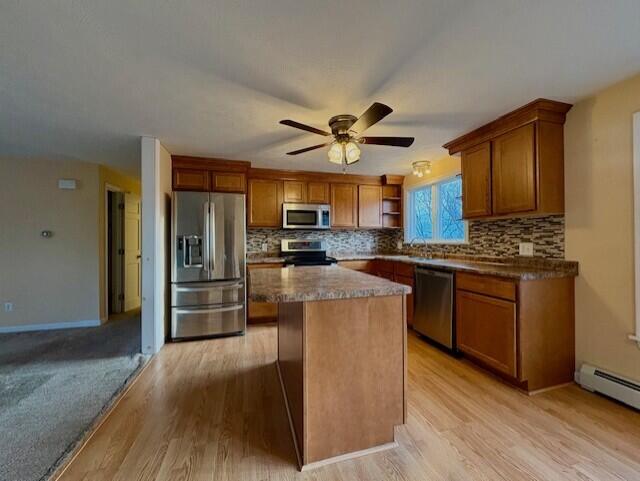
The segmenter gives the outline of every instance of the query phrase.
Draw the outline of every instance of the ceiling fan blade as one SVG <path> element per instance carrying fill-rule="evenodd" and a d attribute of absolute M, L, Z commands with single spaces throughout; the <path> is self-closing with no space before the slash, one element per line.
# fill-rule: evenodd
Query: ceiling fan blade
<path fill-rule="evenodd" d="M 350 128 L 352 130 L 358 133 L 362 133 L 367 129 L 381 120 L 393 111 L 391 108 L 384 104 L 376 102 L 370 106 Z"/>
<path fill-rule="evenodd" d="M 287 119 L 282 121 L 281 119 L 280 124 L 286 125 L 291 127 L 303 130 L 321 135 L 328 136 L 333 135 L 330 133 L 310 126 L 291 120 Z"/>
<path fill-rule="evenodd" d="M 399 147 L 408 147 L 412 145 L 414 141 L 414 137 L 362 137 L 357 140 L 361 143 L 366 144 L 383 145 Z"/>
<path fill-rule="evenodd" d="M 333 142 L 329 142 L 327 143 L 320 144 L 305 148 L 293 151 L 287 153 L 287 155 L 295 155 L 313 150 L 324 147 L 329 145 Z"/>

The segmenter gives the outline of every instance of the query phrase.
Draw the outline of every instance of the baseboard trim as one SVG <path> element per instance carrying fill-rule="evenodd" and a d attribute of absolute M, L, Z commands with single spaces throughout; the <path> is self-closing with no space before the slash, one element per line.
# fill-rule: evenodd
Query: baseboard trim
<path fill-rule="evenodd" d="M 14 333 L 48 330 L 69 329 L 75 328 L 98 327 L 103 323 L 99 320 L 80 320 L 78 321 L 72 321 L 53 323 L 34 324 L 13 326 L 0 326 L 0 333 Z"/>
<path fill-rule="evenodd" d="M 337 456 L 319 461 L 310 463 L 302 466 L 301 471 L 307 471 L 319 468 L 331 464 L 364 456 L 399 447 L 396 441 L 358 451 Z"/>

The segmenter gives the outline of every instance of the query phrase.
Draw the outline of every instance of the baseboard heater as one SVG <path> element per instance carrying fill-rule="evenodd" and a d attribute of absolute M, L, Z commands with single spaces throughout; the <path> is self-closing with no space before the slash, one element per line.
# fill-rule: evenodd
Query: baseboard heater
<path fill-rule="evenodd" d="M 587 364 L 583 364 L 580 369 L 578 383 L 584 388 L 590 391 L 603 394 L 640 410 L 640 384 L 627 378 L 603 370 Z"/>

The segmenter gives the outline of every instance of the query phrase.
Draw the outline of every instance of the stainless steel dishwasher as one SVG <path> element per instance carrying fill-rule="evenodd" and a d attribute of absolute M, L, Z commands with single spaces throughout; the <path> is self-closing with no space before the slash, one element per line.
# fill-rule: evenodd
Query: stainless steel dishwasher
<path fill-rule="evenodd" d="M 453 283 L 453 273 L 418 267 L 416 271 L 415 296 L 415 308 L 413 324 L 414 330 L 450 350 L 455 351 L 455 331 L 453 305 L 454 288 Z"/>

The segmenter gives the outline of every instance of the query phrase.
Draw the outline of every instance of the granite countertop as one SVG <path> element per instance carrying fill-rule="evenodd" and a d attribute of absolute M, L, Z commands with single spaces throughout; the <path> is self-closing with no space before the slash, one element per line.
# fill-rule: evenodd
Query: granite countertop
<path fill-rule="evenodd" d="M 461 257 L 457 258 L 429 258 L 403 255 L 383 254 L 334 253 L 331 255 L 339 261 L 356 260 L 371 260 L 376 259 L 403 262 L 419 266 L 430 267 L 443 270 L 465 272 L 526 280 L 566 277 L 574 277 L 578 275 L 578 262 L 553 259 L 529 258 L 520 258 L 506 259 Z M 248 263 L 281 263 L 285 260 L 281 257 L 254 255 L 248 258 Z"/>
<path fill-rule="evenodd" d="M 300 267 L 277 269 L 258 269 L 251 272 L 251 288 L 249 294 L 249 300 L 256 302 L 300 302 L 367 297 L 402 295 L 411 293 L 410 287 L 381 278 L 337 266 L 315 266 L 311 267 Z"/>

